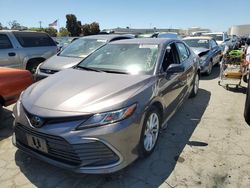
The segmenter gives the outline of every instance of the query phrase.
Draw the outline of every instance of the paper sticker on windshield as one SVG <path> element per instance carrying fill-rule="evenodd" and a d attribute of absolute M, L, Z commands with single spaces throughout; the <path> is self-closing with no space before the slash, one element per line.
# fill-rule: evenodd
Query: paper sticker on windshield
<path fill-rule="evenodd" d="M 158 48 L 158 45 L 142 44 L 140 44 L 139 48 L 145 48 L 154 49 Z"/>
<path fill-rule="evenodd" d="M 199 40 L 198 43 L 203 43 L 201 44 L 205 43 L 209 43 L 208 42 L 207 40 Z"/>
<path fill-rule="evenodd" d="M 102 42 L 106 43 L 108 41 L 103 39 L 98 39 L 97 42 Z"/>

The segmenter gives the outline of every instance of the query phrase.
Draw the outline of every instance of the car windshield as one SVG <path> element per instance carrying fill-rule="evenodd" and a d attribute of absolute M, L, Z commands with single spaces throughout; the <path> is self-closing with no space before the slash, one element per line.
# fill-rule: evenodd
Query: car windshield
<path fill-rule="evenodd" d="M 209 49 L 209 41 L 205 39 L 187 39 L 185 40 L 184 40 L 186 44 L 190 47 L 197 48 L 204 48 Z"/>
<path fill-rule="evenodd" d="M 60 56 L 73 57 L 83 57 L 83 58 L 87 56 L 97 49 L 102 46 L 107 42 L 106 40 L 94 39 L 85 39 L 84 38 L 76 40 L 70 44 L 59 54 Z"/>
<path fill-rule="evenodd" d="M 205 36 L 209 36 L 213 38 L 217 41 L 223 41 L 223 35 L 221 34 L 204 34 Z"/>
<path fill-rule="evenodd" d="M 156 62 L 158 54 L 158 45 L 146 44 L 108 44 L 92 54 L 78 65 L 78 68 L 93 69 L 101 71 L 117 73 L 136 74 L 153 74 L 154 69 Z"/>

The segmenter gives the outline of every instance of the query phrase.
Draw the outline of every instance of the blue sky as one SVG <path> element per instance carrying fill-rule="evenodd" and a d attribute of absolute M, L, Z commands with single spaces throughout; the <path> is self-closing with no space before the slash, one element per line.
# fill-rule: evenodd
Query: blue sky
<path fill-rule="evenodd" d="M 65 26 L 66 20 L 65 15 L 70 13 L 75 14 L 82 23 L 89 23 L 95 21 L 99 22 L 101 29 L 129 26 L 135 28 L 147 28 L 151 27 L 162 28 L 182 28 L 184 29 L 189 27 L 198 26 L 212 29 L 214 31 L 226 31 L 230 26 L 240 24 L 250 24 L 249 14 L 249 0 L 240 0 L 236 1 L 230 0 L 123 0 L 123 1 L 107 0 L 103 1 L 79 0 L 0 0 L 0 21 L 3 25 L 8 26 L 8 22 L 12 20 L 16 20 L 22 25 L 30 27 L 39 27 L 39 21 L 42 21 L 42 26 L 46 27 L 52 22 L 58 18 L 60 27 Z"/>

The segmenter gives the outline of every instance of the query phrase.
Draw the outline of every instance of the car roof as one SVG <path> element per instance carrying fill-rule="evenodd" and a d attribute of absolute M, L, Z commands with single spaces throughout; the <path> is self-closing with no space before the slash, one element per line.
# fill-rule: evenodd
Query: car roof
<path fill-rule="evenodd" d="M 198 39 L 209 40 L 213 39 L 213 37 L 207 36 L 189 36 L 191 37 L 187 37 L 183 38 L 183 40 L 194 39 Z"/>
<path fill-rule="evenodd" d="M 137 38 L 133 39 L 126 40 L 120 40 L 112 42 L 112 44 L 156 44 L 154 45 L 164 44 L 174 40 L 175 40 L 177 39 L 163 38 Z"/>
<path fill-rule="evenodd" d="M 121 37 L 125 37 L 129 39 L 133 37 L 126 35 L 111 34 L 103 34 L 101 35 L 95 35 L 85 36 L 81 38 L 84 39 L 86 38 L 93 39 L 105 40 L 110 41 L 117 38 Z"/>
<path fill-rule="evenodd" d="M 202 35 L 211 34 L 224 34 L 226 32 L 209 32 L 205 33 L 202 33 Z"/>

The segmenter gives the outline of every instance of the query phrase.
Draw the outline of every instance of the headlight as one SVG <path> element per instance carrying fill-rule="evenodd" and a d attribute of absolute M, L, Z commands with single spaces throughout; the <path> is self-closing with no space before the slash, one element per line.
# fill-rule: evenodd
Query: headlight
<path fill-rule="evenodd" d="M 102 113 L 96 114 L 91 117 L 86 121 L 79 125 L 77 129 L 81 129 L 91 127 L 100 126 L 113 123 L 120 121 L 129 117 L 133 114 L 135 110 L 137 105 L 135 104 L 134 104 L 130 106 L 125 108 L 114 111 Z"/>

